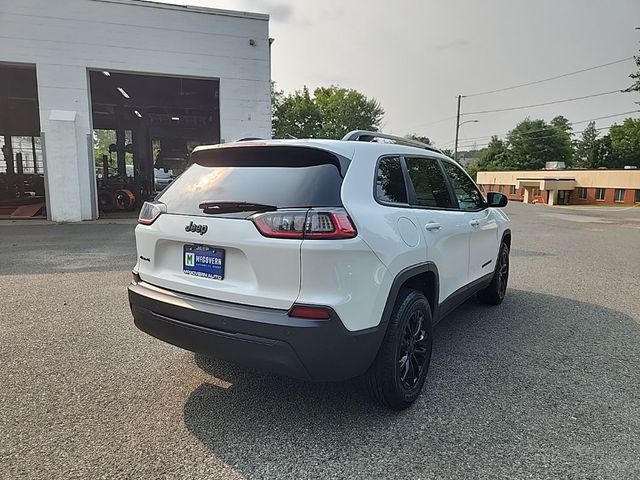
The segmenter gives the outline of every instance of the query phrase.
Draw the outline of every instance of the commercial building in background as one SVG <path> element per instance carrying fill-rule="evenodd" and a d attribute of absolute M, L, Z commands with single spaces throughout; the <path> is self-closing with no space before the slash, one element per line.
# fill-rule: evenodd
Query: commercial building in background
<path fill-rule="evenodd" d="M 640 169 L 599 169 L 595 170 L 549 170 L 527 171 L 493 171 L 477 172 L 477 182 L 485 192 L 494 191 L 505 193 L 509 199 L 529 203 L 544 203 L 552 205 L 621 204 L 633 205 L 640 202 Z"/>
<path fill-rule="evenodd" d="M 0 204 L 0 217 L 27 217 L 46 214 L 53 221 L 76 221 L 97 218 L 104 211 L 132 209 L 156 193 L 155 171 L 174 176 L 182 170 L 194 145 L 230 141 L 247 136 L 269 138 L 271 134 L 270 78 L 270 44 L 267 15 L 133 0 L 22 0 L 0 2 Z"/>

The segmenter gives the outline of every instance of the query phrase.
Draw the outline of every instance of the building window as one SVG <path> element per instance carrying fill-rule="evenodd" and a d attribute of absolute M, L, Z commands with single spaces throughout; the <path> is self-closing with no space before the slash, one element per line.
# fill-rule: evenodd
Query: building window
<path fill-rule="evenodd" d="M 582 200 L 586 200 L 587 198 L 587 188 L 579 188 L 578 191 L 578 198 Z"/>
<path fill-rule="evenodd" d="M 510 188 L 510 193 L 511 195 L 515 195 L 516 193 L 516 187 L 515 185 L 511 185 Z"/>
<path fill-rule="evenodd" d="M 635 190 L 635 203 L 640 203 L 640 189 L 636 189 L 638 190 Z"/>
<path fill-rule="evenodd" d="M 615 201 L 618 202 L 624 202 L 625 193 L 625 189 L 615 189 L 614 196 Z"/>
<path fill-rule="evenodd" d="M 498 189 L 498 190 L 500 193 L 504 193 L 504 185 L 500 185 Z"/>
<path fill-rule="evenodd" d="M 540 189 L 538 188 L 534 188 L 533 191 L 533 196 L 536 197 L 540 196 Z"/>
<path fill-rule="evenodd" d="M 599 201 L 604 201 L 605 197 L 605 189 L 603 188 L 597 188 L 596 191 L 596 200 Z"/>

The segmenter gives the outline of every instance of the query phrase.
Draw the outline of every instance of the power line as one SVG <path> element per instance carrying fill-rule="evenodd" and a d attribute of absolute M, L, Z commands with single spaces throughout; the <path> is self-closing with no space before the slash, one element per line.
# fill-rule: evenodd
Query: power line
<path fill-rule="evenodd" d="M 563 74 L 534 81 L 503 88 L 466 95 L 466 97 L 473 97 L 501 92 L 515 89 L 538 84 L 566 77 L 609 66 L 625 62 L 634 58 L 633 56 L 599 65 Z"/>
<path fill-rule="evenodd" d="M 436 121 L 418 124 L 415 125 L 407 129 L 408 131 L 414 130 L 418 128 L 421 128 L 445 122 L 445 121 L 452 120 L 456 119 L 456 116 L 449 116 L 451 117 L 444 118 Z"/>
<path fill-rule="evenodd" d="M 479 144 L 473 141 L 472 143 L 460 145 L 460 146 L 468 148 L 469 147 L 478 147 L 483 148 L 487 146 L 491 142 L 483 142 Z M 555 137 L 555 133 L 551 135 L 547 135 L 535 137 L 535 140 Z M 597 128 L 594 130 L 599 131 L 609 129 L 615 125 L 615 124 L 609 126 Z M 585 130 L 573 132 L 575 134 L 579 134 L 584 132 Z M 536 131 L 531 131 L 529 132 L 523 132 L 523 135 L 536 132 Z M 536 130 L 541 133 L 543 130 Z"/>
<path fill-rule="evenodd" d="M 619 116 L 632 114 L 635 113 L 640 113 L 640 110 L 631 110 L 633 111 L 622 112 L 620 113 L 602 116 L 589 119 L 572 122 L 569 122 L 568 125 L 575 125 L 583 123 L 587 123 L 593 121 L 611 118 Z M 464 141 L 475 140 L 488 139 L 494 136 L 505 136 L 510 132 L 504 132 L 504 133 L 483 136 L 473 137 L 469 137 L 462 140 Z M 533 130 L 525 133 L 535 133 L 548 130 L 553 125 L 549 125 L 543 129 Z M 454 140 L 453 139 L 440 145 L 446 146 L 450 144 L 453 144 Z M 577 131 L 572 133 L 578 133 Z"/>
<path fill-rule="evenodd" d="M 570 123 L 572 125 L 583 123 L 587 123 L 593 121 L 604 119 L 611 118 L 618 116 L 631 114 L 640 112 L 640 110 L 634 110 L 632 111 L 624 112 L 622 113 L 603 116 L 585 120 L 578 121 Z"/>
<path fill-rule="evenodd" d="M 482 142 L 479 144 L 476 142 L 472 142 L 463 145 L 463 147 L 484 146 L 486 147 L 490 142 Z M 605 127 L 594 128 L 594 130 L 598 131 L 603 130 L 607 130 L 612 127 L 616 125 L 615 122 L 613 125 L 609 125 Z M 531 133 L 538 133 L 546 131 L 544 130 L 532 130 L 528 132 L 522 132 L 522 135 L 527 135 Z M 535 141 L 536 140 L 544 138 L 548 138 L 555 137 L 555 134 L 552 135 L 544 135 L 540 137 L 535 137 Z M 575 134 L 583 133 L 585 130 L 580 130 L 576 132 L 571 133 Z"/>
<path fill-rule="evenodd" d="M 602 96 L 609 95 L 616 93 L 621 93 L 621 90 L 614 90 L 605 92 L 566 99 L 559 100 L 536 104 L 524 105 L 526 106 L 511 107 L 500 109 L 469 112 L 462 113 L 461 115 L 474 115 L 494 113 L 517 110 L 525 109 L 556 104 L 569 102 Z"/>

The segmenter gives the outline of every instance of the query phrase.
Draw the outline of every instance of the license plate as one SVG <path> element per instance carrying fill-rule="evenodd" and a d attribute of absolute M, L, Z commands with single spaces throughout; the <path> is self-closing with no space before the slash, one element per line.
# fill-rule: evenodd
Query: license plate
<path fill-rule="evenodd" d="M 202 245 L 184 245 L 183 252 L 183 272 L 188 275 L 213 279 L 220 280 L 224 279 L 224 262 L 225 250 Z"/>

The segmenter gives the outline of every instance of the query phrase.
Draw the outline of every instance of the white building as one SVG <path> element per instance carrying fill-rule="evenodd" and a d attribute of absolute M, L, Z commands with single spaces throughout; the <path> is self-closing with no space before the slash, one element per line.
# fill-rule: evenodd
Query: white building
<path fill-rule="evenodd" d="M 116 139 L 110 149 L 116 158 L 115 176 L 124 178 L 126 165 L 135 165 L 135 176 L 125 181 L 137 184 L 136 196 L 147 197 L 152 194 L 154 164 L 170 165 L 185 156 L 184 152 L 197 143 L 225 142 L 247 136 L 269 138 L 271 133 L 270 82 L 270 46 L 267 15 L 196 7 L 177 6 L 138 0 L 0 0 L 0 148 L 0 205 L 11 205 L 11 196 L 17 191 L 15 205 L 27 204 L 42 196 L 36 184 L 43 179 L 47 217 L 55 221 L 77 221 L 98 218 L 102 178 L 100 158 L 94 159 L 94 129 L 110 130 Z"/>

